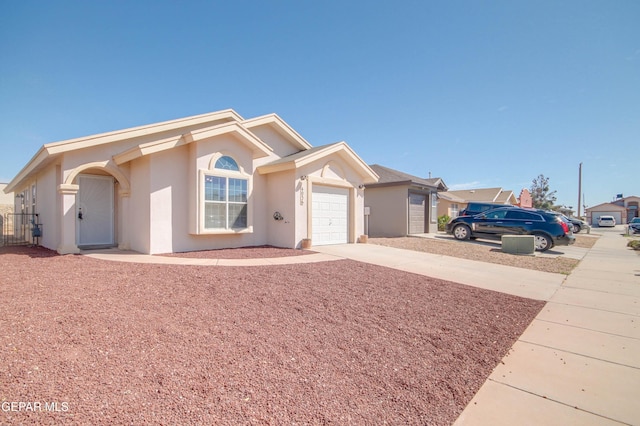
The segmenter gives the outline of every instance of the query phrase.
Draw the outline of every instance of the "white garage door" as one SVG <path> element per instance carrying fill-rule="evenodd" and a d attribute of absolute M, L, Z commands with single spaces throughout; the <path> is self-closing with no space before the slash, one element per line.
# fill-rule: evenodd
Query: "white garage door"
<path fill-rule="evenodd" d="M 339 244 L 348 242 L 348 230 L 349 222 L 348 217 L 349 193 L 348 189 L 314 185 L 312 192 L 312 245 L 318 245 Z"/>
<path fill-rule="evenodd" d="M 622 222 L 621 212 L 592 212 L 592 225 L 597 226 L 598 224 L 598 219 L 599 217 L 605 215 L 612 216 L 616 219 L 616 224 L 621 224 Z"/>

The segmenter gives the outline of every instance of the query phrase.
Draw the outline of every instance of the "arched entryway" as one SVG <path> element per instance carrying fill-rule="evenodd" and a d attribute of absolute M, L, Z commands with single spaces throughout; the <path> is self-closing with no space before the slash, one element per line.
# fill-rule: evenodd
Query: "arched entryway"
<path fill-rule="evenodd" d="M 66 176 L 63 194 L 74 197 L 63 204 L 68 204 L 63 208 L 68 211 L 64 223 L 68 225 L 64 231 L 68 237 L 64 246 L 69 246 L 73 240 L 76 249 L 84 249 L 110 247 L 118 245 L 123 248 L 128 248 L 126 221 L 117 219 L 127 217 L 123 212 L 128 210 L 129 184 L 128 180 L 118 166 L 108 162 L 98 162 L 83 165 L 75 169 Z M 122 236 L 127 241 L 118 241 L 118 235 Z"/>

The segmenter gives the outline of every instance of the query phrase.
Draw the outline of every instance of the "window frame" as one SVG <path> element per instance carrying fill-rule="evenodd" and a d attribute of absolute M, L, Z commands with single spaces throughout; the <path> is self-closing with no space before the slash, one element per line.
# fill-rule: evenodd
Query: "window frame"
<path fill-rule="evenodd" d="M 251 175 L 247 173 L 239 166 L 237 171 L 227 169 L 215 168 L 215 164 L 222 158 L 227 157 L 231 158 L 235 163 L 239 165 L 238 161 L 233 157 L 229 155 L 220 155 L 212 161 L 209 169 L 199 169 L 198 198 L 199 202 L 197 227 L 198 229 L 198 234 L 228 234 L 249 233 L 253 232 L 252 207 L 251 197 L 252 187 L 252 182 Z M 206 181 L 207 177 L 211 177 L 224 179 L 225 185 L 224 189 L 225 197 L 224 201 L 207 200 Z M 225 214 L 224 212 L 225 227 L 207 227 L 207 206 L 212 204 L 224 205 Z M 231 179 L 235 179 L 246 182 L 246 201 L 242 202 L 234 201 L 229 201 L 229 186 Z M 245 226 L 239 227 L 235 227 L 230 223 L 230 205 L 246 205 L 246 221 Z"/>

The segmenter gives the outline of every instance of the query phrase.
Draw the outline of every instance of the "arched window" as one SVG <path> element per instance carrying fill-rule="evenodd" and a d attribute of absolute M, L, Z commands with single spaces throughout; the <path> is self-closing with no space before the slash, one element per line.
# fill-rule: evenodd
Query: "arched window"
<path fill-rule="evenodd" d="M 222 156 L 215 162 L 214 169 L 204 173 L 204 228 L 213 230 L 218 229 L 240 229 L 247 228 L 248 179 L 242 174 L 236 161 L 231 156 Z"/>
<path fill-rule="evenodd" d="M 228 156 L 224 156 L 219 158 L 216 162 L 214 167 L 217 169 L 229 170 L 234 171 L 239 171 L 239 168 L 237 163 L 232 157 Z"/>

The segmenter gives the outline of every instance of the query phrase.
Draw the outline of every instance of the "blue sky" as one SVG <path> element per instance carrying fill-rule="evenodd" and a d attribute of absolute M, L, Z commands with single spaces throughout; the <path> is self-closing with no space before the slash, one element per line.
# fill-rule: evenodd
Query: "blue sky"
<path fill-rule="evenodd" d="M 619 193 L 640 196 L 639 158 L 640 122 L 640 2 L 635 0 L 529 1 L 261 1 L 20 1 L 0 1 L 0 182 L 9 182 L 44 143 L 231 108 L 246 118 L 276 112 L 314 146 L 345 140 L 365 160 L 423 177 L 441 177 L 451 189 L 499 186 L 517 193 L 541 173 L 548 177 L 560 204 L 576 207 L 578 200 L 578 166 L 583 162 L 583 190 L 587 206 L 610 201 Z"/>

